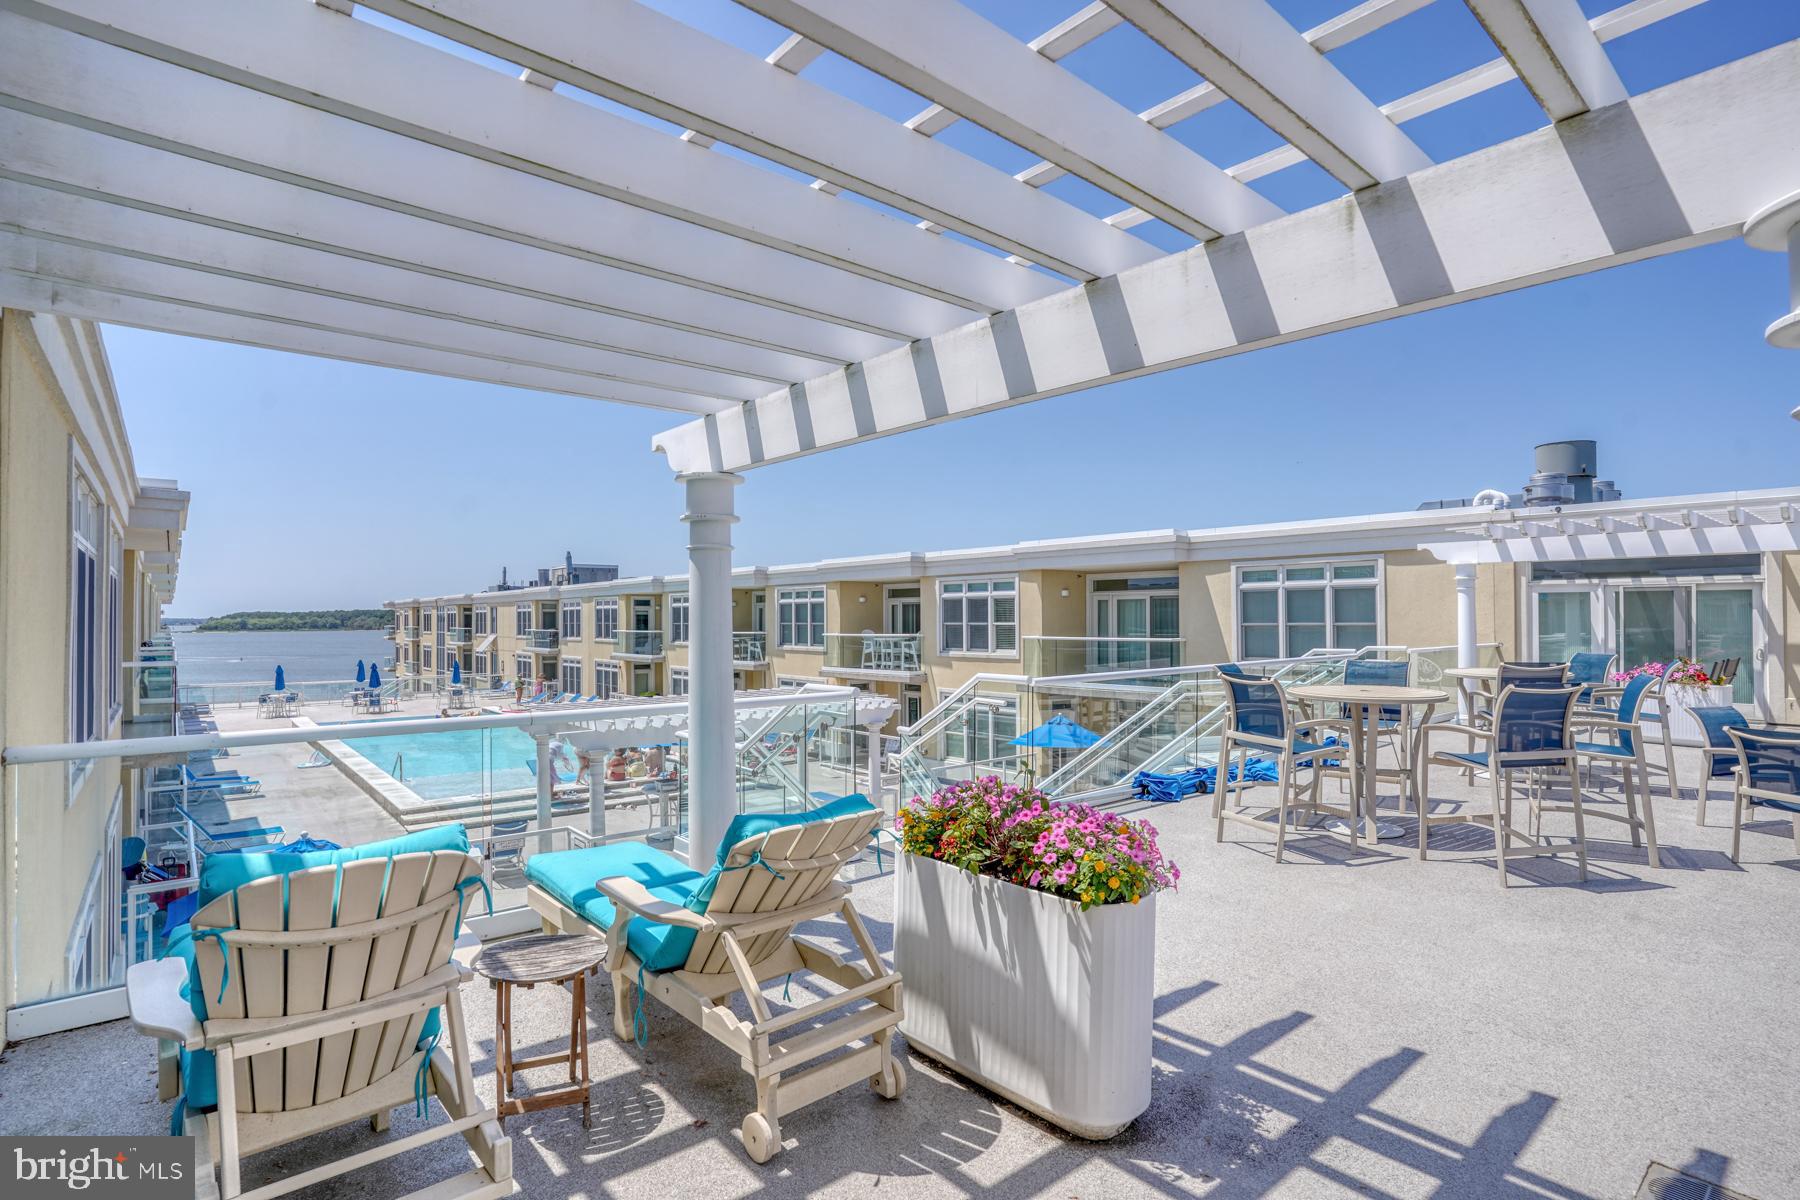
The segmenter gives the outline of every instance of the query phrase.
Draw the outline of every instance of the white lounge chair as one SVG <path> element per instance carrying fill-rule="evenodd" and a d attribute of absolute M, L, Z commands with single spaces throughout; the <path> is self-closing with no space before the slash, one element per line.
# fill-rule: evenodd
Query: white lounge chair
<path fill-rule="evenodd" d="M 647 1021 L 643 991 L 728 1046 L 755 1081 L 757 1105 L 740 1127 L 743 1144 L 754 1162 L 766 1162 L 782 1149 L 780 1118 L 866 1079 L 883 1098 L 898 1099 L 906 1085 L 905 1069 L 891 1051 L 891 1036 L 902 1016 L 900 975 L 886 968 L 836 872 L 863 852 L 883 814 L 861 797 L 854 797 L 770 830 L 772 818 L 739 817 L 726 836 L 726 847 L 708 876 L 642 843 L 618 843 L 530 857 L 528 899 L 548 931 L 600 933 L 609 938 L 607 966 L 613 985 L 615 1034 L 629 1041 Z M 772 1015 L 761 992 L 764 981 L 809 970 L 844 989 L 814 1002 Z M 866 968 L 793 934 L 797 924 L 836 915 L 844 919 Z M 736 1017 L 730 999 L 742 993 L 752 1019 Z M 733 832 L 756 826 L 766 831 L 739 838 Z M 776 1035 L 803 1030 L 777 1042 Z"/>
<path fill-rule="evenodd" d="M 210 1112 L 188 1105 L 183 1122 L 196 1136 L 201 1162 L 198 1194 L 261 1200 L 306 1187 L 447 1136 L 462 1134 L 480 1162 L 473 1170 L 413 1193 L 434 1200 L 491 1200 L 513 1194 L 511 1143 L 497 1124 L 495 1109 L 478 1106 L 458 985 L 472 973 L 451 955 L 468 888 L 480 882 L 480 858 L 456 849 L 363 859 L 255 879 L 207 903 L 193 918 L 194 952 L 208 1016 L 201 1021 L 182 992 L 189 982 L 187 964 L 176 957 L 138 964 L 127 971 L 127 997 L 133 1027 L 193 1052 L 211 1052 L 217 1104 Z M 436 1095 L 452 1120 L 301 1171 L 244 1193 L 240 1181 L 241 1158 L 356 1120 L 369 1119 L 376 1132 L 385 1132 L 392 1109 Z M 420 1039 L 433 1009 L 441 1011 L 442 1033 Z"/>

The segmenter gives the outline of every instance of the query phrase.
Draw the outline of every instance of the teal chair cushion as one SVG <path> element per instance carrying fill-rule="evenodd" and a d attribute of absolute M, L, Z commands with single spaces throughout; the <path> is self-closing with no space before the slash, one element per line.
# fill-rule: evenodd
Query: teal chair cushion
<path fill-rule="evenodd" d="M 725 864 L 732 848 L 745 839 L 765 834 L 777 829 L 827 820 L 856 813 L 874 811 L 875 806 L 860 794 L 852 794 L 827 803 L 811 810 L 793 814 L 761 813 L 743 813 L 733 818 L 720 842 L 714 865 L 694 894 L 688 907 L 697 912 L 704 912 L 709 905 L 719 880 L 727 869 Z M 758 865 L 733 869 L 764 869 Z"/>
<path fill-rule="evenodd" d="M 594 886 L 599 880 L 622 876 L 636 881 L 659 900 L 703 912 L 704 904 L 695 907 L 690 901 L 706 876 L 669 854 L 639 842 L 621 842 L 598 846 L 534 854 L 524 864 L 527 878 L 596 927 L 610 931 L 616 915 L 612 902 Z M 627 946 L 648 971 L 662 971 L 684 965 L 695 939 L 695 930 L 643 920 L 633 922 L 627 937 Z"/>
<path fill-rule="evenodd" d="M 466 829 L 460 823 L 436 827 L 395 838 L 337 850 L 296 853 L 216 853 L 206 857 L 196 891 L 200 907 L 248 882 L 319 866 L 332 866 L 364 859 L 441 850 L 470 851 Z M 217 1093 L 213 1053 L 206 1051 L 181 1052 L 181 1067 L 187 1108 L 203 1111 L 217 1106 Z M 196 962 L 191 927 L 185 924 L 172 932 L 161 958 L 178 958 L 186 964 L 188 981 L 184 993 L 196 1018 L 203 1021 L 207 1018 L 206 1001 Z M 422 1027 L 419 1047 L 438 1034 L 440 1013 L 433 1008 Z"/>

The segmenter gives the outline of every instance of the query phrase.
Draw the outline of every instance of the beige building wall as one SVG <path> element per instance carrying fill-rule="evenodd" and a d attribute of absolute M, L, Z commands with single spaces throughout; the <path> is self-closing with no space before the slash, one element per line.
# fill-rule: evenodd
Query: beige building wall
<path fill-rule="evenodd" d="M 1765 597 L 1773 629 L 1762 670 L 1776 673 L 1769 685 L 1775 719 L 1789 722 L 1800 722 L 1800 552 L 1765 556 Z"/>
<path fill-rule="evenodd" d="M 31 318 L 7 309 L 0 317 L 0 744 L 15 746 L 68 742 L 70 736 L 71 500 L 73 454 L 81 452 L 110 521 L 125 522 L 131 500 L 108 487 L 108 475 L 133 479 L 128 451 L 109 444 L 75 418 L 75 409 L 116 420 L 116 410 L 94 414 L 95 397 L 65 395 L 44 354 Z M 101 854 L 115 803 L 121 808 L 120 833 L 126 832 L 119 759 L 98 759 L 74 771 L 66 764 L 10 766 L 0 798 L 0 927 L 0 1003 L 7 1007 L 64 994 L 68 984 L 67 949 L 77 915 Z M 118 716 L 109 716 L 103 692 L 101 737 L 119 736 Z M 31 897 L 28 917 L 12 911 L 19 897 Z M 104 549 L 98 571 L 103 582 L 107 571 Z"/>
<path fill-rule="evenodd" d="M 1232 594 L 1232 566 L 1229 562 L 1207 561 L 1180 564 L 1176 571 L 1179 581 L 1179 619 L 1185 662 L 1195 664 L 1229 661 L 1238 656 L 1235 641 L 1235 600 Z"/>
<path fill-rule="evenodd" d="M 1387 644 L 1417 647 L 1454 645 L 1456 640 L 1455 584 L 1454 566 L 1441 562 L 1425 551 L 1391 551 L 1384 556 L 1385 627 L 1384 640 Z"/>

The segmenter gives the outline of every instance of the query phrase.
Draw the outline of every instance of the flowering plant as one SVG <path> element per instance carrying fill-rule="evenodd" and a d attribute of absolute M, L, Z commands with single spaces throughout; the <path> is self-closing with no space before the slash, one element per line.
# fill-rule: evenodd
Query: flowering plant
<path fill-rule="evenodd" d="M 1662 678 L 1669 684 L 1685 686 L 1704 687 L 1715 682 L 1708 669 L 1694 660 L 1684 656 L 1677 658 L 1673 664 L 1654 662 L 1642 664 L 1629 670 L 1613 674 L 1612 681 L 1622 684 L 1641 674 Z"/>
<path fill-rule="evenodd" d="M 1137 903 L 1145 896 L 1178 885 L 1180 869 L 1160 853 L 1154 826 L 1082 805 L 1054 802 L 1034 788 L 1005 783 L 996 775 L 944 787 L 931 796 L 915 799 L 896 819 L 903 850 L 1081 903 L 1083 910 L 1098 904 Z"/>

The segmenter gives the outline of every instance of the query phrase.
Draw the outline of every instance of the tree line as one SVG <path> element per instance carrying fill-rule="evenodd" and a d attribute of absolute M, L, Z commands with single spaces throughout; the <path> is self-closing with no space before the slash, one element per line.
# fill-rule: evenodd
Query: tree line
<path fill-rule="evenodd" d="M 266 612 L 254 611 L 238 612 L 206 618 L 197 628 L 198 632 L 376 630 L 388 629 L 393 623 L 393 613 L 384 609 L 349 609 L 293 612 Z"/>

